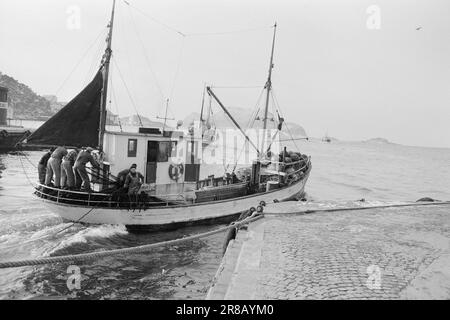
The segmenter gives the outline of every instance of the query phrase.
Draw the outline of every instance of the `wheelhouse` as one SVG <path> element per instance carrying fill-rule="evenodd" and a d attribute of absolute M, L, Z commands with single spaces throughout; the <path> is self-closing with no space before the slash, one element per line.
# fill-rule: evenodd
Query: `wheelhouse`
<path fill-rule="evenodd" d="M 142 173 L 144 177 L 144 183 L 149 186 L 148 193 L 157 195 L 170 194 L 179 194 L 186 191 L 195 190 L 196 183 L 199 179 L 199 170 L 200 166 L 199 161 L 192 149 L 197 143 L 185 135 L 183 131 L 162 131 L 158 128 L 140 128 L 138 133 L 106 131 L 104 137 L 104 151 L 103 166 L 104 174 L 111 174 L 115 176 L 121 171 L 128 168 L 134 163 L 138 165 L 138 171 Z"/>

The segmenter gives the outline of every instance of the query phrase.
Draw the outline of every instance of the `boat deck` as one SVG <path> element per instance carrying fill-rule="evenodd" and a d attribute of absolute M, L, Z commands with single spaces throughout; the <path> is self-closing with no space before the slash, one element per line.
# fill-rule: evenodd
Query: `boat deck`
<path fill-rule="evenodd" d="M 251 188 L 249 182 L 233 181 L 221 178 L 211 178 L 197 183 L 197 190 L 193 191 L 196 194 L 194 198 L 187 197 L 187 194 L 171 194 L 155 195 L 142 192 L 137 195 L 129 195 L 119 190 L 114 190 L 108 193 L 75 191 L 56 188 L 39 184 L 37 186 L 34 193 L 37 197 L 57 203 L 88 207 L 101 208 L 137 209 L 144 210 L 153 208 L 197 204 L 233 199 L 237 199 L 254 194 L 262 194 L 267 192 L 265 185 L 271 176 L 277 176 L 278 184 L 274 187 L 277 189 L 282 189 L 297 181 L 301 180 L 310 169 L 310 161 L 308 158 L 308 162 L 300 168 L 298 167 L 299 163 L 290 163 L 291 168 L 298 168 L 288 173 L 281 172 L 264 176 L 265 181 L 256 188 Z M 280 174 L 286 183 L 282 184 L 280 181 Z"/>

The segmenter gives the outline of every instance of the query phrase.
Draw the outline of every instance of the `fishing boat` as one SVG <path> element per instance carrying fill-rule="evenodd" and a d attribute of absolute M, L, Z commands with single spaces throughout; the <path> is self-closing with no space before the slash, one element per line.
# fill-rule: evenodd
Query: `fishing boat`
<path fill-rule="evenodd" d="M 327 143 L 331 143 L 331 139 L 328 134 L 328 131 L 322 139 L 322 141 Z"/>
<path fill-rule="evenodd" d="M 290 151 L 285 147 L 273 150 L 283 126 L 284 118 L 278 117 L 275 132 L 268 130 L 268 112 L 272 83 L 273 62 L 276 34 L 275 23 L 268 78 L 264 87 L 267 92 L 264 111 L 263 126 L 264 137 L 260 143 L 254 141 L 233 117 L 211 87 L 206 87 L 205 92 L 215 101 L 234 124 L 248 146 L 256 150 L 256 157 L 245 167 L 236 169 L 236 164 L 231 171 L 217 176 L 205 170 L 201 150 L 204 143 L 204 129 L 180 128 L 174 129 L 141 127 L 135 132 L 119 132 L 106 129 L 109 67 L 111 58 L 115 7 L 114 1 L 108 29 L 107 46 L 98 71 L 93 79 L 75 98 L 31 135 L 23 143 L 43 147 L 64 146 L 68 149 L 92 147 L 100 167 L 89 169 L 93 191 L 65 190 L 41 184 L 36 185 L 34 193 L 51 211 L 70 221 L 89 224 L 102 224 L 125 225 L 130 231 L 148 231 L 173 229 L 190 225 L 230 221 L 262 202 L 294 200 L 302 195 L 311 170 L 311 158 L 299 152 Z M 143 171 L 144 181 L 138 193 L 130 195 L 117 189 L 117 174 L 135 162 Z"/>

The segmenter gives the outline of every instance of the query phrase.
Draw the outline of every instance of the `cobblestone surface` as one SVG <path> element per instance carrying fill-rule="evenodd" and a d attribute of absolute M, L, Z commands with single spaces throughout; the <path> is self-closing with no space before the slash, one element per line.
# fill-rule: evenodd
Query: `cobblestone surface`
<path fill-rule="evenodd" d="M 249 228 L 263 233 L 258 272 L 251 279 L 255 291 L 252 298 L 261 299 L 394 299 L 411 298 L 404 294 L 413 280 L 420 274 L 427 271 L 428 267 L 442 256 L 449 253 L 450 233 L 450 206 L 420 207 L 381 209 L 361 211 L 320 213 L 307 215 L 298 215 L 266 216 L 263 222 Z M 442 274 L 440 279 L 429 286 L 438 284 L 441 298 L 450 299 L 450 280 L 447 276 L 442 280 Z M 240 296 L 239 281 L 226 289 L 226 299 L 232 299 Z M 242 272 L 237 264 L 234 271 L 236 277 Z M 435 270 L 427 276 L 432 278 L 442 270 Z M 434 292 L 433 288 L 427 288 L 428 292 Z M 419 294 L 413 298 L 421 298 L 419 289 Z M 448 262 L 444 263 L 450 269 Z M 241 239 L 245 246 L 245 239 Z"/>

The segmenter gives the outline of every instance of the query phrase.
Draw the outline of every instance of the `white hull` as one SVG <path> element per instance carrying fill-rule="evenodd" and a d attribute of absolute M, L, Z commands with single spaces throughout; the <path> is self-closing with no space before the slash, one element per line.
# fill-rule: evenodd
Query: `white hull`
<path fill-rule="evenodd" d="M 181 226 L 188 225 L 221 219 L 228 217 L 230 218 L 258 205 L 261 200 L 269 203 L 275 200 L 282 201 L 290 200 L 303 194 L 305 185 L 309 175 L 309 170 L 304 178 L 290 186 L 264 193 L 227 200 L 187 205 L 158 208 L 153 208 L 145 210 L 131 210 L 115 208 L 94 208 L 86 206 L 79 206 L 68 204 L 56 203 L 53 201 L 42 199 L 51 211 L 59 215 L 64 219 L 77 222 L 91 224 L 100 224 L 123 225 L 136 229 L 162 229 Z M 86 214 L 91 210 L 90 214 Z"/>

